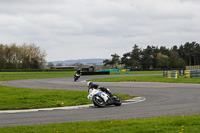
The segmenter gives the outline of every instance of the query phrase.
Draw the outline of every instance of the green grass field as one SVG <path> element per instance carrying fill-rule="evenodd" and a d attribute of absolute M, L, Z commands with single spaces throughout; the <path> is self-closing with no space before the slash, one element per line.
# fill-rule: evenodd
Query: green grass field
<path fill-rule="evenodd" d="M 13 80 L 29 79 L 33 79 L 48 78 L 52 78 L 67 77 L 73 77 L 75 72 L 76 71 L 68 71 L 64 72 L 0 72 L 0 81 Z"/>
<path fill-rule="evenodd" d="M 6 127 L 0 128 L 0 132 L 3 133 L 94 133 L 92 132 L 99 133 L 199 133 L 200 131 L 200 115 L 194 115 L 192 116 L 185 116 L 163 117 L 147 118 L 141 119 L 131 119 L 127 120 L 101 121 L 94 122 L 90 121 L 91 120 L 81 122 L 77 122 L 59 123 L 42 125 L 24 126 L 10 127 Z"/>
<path fill-rule="evenodd" d="M 86 90 L 85 92 L 72 91 L 64 90 L 54 90 L 34 89 L 27 89 L 10 87 L 0 86 L 0 110 L 4 110 L 23 109 L 28 109 L 43 108 L 58 107 L 67 106 L 80 105 L 93 103 L 91 101 L 87 99 L 88 92 L 87 94 Z"/>
<path fill-rule="evenodd" d="M 199 84 L 200 82 L 200 78 L 186 78 L 183 76 L 181 76 L 177 79 L 165 78 L 164 79 L 162 75 L 152 75 L 148 76 L 138 76 L 122 77 L 115 77 L 100 79 L 93 79 L 89 81 L 100 82 L 158 82 L 173 83 L 195 83 Z"/>
<path fill-rule="evenodd" d="M 0 85 L 0 110 L 4 110 L 23 109 L 29 109 L 42 108 L 57 107 L 72 106 L 79 105 L 90 104 L 93 102 L 87 99 L 88 92 L 86 91 L 80 91 L 60 90 L 56 90 L 36 89 L 29 89 L 21 88 L 9 87 Z M 73 77 L 74 73 L 75 72 L 0 72 L 0 81 L 10 80 L 29 79 L 47 78 L 68 77 Z M 132 96 L 127 95 L 115 94 L 118 95 L 121 99 L 122 100 L 126 100 L 134 97 Z"/>
<path fill-rule="evenodd" d="M 57 107 L 70 106 L 81 105 L 90 104 L 93 102 L 88 99 L 87 98 L 88 92 L 86 91 L 79 91 L 59 90 L 55 90 L 35 89 L 30 89 L 18 88 L 2 86 L 0 84 L 0 110 L 4 110 L 23 109 L 29 109 L 42 108 Z M 133 98 L 133 96 L 117 94 L 122 100 Z"/>
<path fill-rule="evenodd" d="M 191 116 L 183 116 L 161 117 L 151 118 L 137 119 L 106 121 L 101 121 L 93 122 L 89 120 L 88 121 L 78 122 L 58 123 L 52 124 L 40 125 L 26 126 L 6 127 L 0 128 L 0 133 L 42 133 L 46 132 L 55 133 L 89 133 L 94 132 L 105 133 L 114 133 L 112 132 L 121 133 L 182 133 L 200 133 L 200 115 L 195 115 Z M 1 99 L 0 104 L 4 109 L 8 108 L 4 105 L 12 104 L 13 100 L 20 101 L 20 102 L 8 107 L 13 109 L 16 104 L 23 104 L 30 103 L 31 107 L 35 107 L 38 108 L 41 104 L 33 105 L 31 103 L 36 102 L 32 99 L 38 100 L 38 103 L 42 102 L 47 108 L 50 104 L 58 106 L 62 106 L 66 104 L 66 100 L 69 92 L 65 90 L 49 90 L 31 89 L 27 89 L 10 87 L 0 86 L 0 95 Z M 184 83 L 200 83 L 200 79 L 185 79 L 183 76 L 178 79 L 166 79 L 159 75 L 155 76 L 137 76 L 118 78 L 110 78 L 94 80 L 97 81 L 110 82 L 114 80 L 114 82 L 126 82 L 124 81 L 133 82 L 164 82 L 177 83 L 175 82 Z M 38 78 L 44 78 L 67 77 L 72 77 L 75 72 L 65 72 L 67 73 L 59 72 L 37 72 L 35 73 L 0 73 L 0 81 L 11 80 L 23 79 Z M 82 92 L 70 91 L 70 94 L 76 95 L 75 97 L 71 97 L 72 99 L 68 101 L 76 99 L 78 97 L 83 97 L 86 99 L 77 99 L 75 105 L 85 104 L 88 102 L 86 96 L 87 96 L 86 92 Z M 148 74 L 143 72 L 141 73 L 131 73 L 134 74 Z M 19 97 L 15 97 L 16 93 Z M 81 103 L 80 100 L 85 101 Z M 6 103 L 6 99 L 9 99 Z M 26 106 L 21 108 L 27 108 Z M 111 73 L 116 75 L 116 73 Z M 123 72 L 119 74 L 124 74 Z M 41 98 L 44 97 L 44 99 Z"/>
<path fill-rule="evenodd" d="M 128 71 L 126 72 L 110 72 L 111 75 L 125 75 L 138 74 L 163 74 L 163 71 Z"/>

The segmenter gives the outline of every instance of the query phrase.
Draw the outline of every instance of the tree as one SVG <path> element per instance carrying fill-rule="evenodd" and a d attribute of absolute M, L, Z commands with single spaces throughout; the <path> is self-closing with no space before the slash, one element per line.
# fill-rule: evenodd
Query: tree
<path fill-rule="evenodd" d="M 156 59 L 157 55 L 160 51 L 158 47 L 157 45 L 157 47 L 153 46 L 152 47 L 152 58 L 153 66 L 152 64 L 153 68 L 157 68 L 157 63 L 158 63 Z"/>
<path fill-rule="evenodd" d="M 48 68 L 50 68 L 54 66 L 53 62 L 48 62 L 48 65 L 47 63 Z"/>
<path fill-rule="evenodd" d="M 25 44 L 20 47 L 22 55 L 21 60 L 22 60 L 22 64 L 23 68 L 28 68 L 37 69 L 42 67 L 46 62 L 44 58 L 46 57 L 46 52 L 44 51 L 42 51 L 34 44 L 27 45 Z"/>
<path fill-rule="evenodd" d="M 185 60 L 186 65 L 191 65 L 189 66 L 194 65 L 199 65 L 200 51 L 200 45 L 198 43 L 194 42 L 190 43 L 191 42 L 186 42 L 185 44 L 180 46 L 178 51 L 181 58 Z"/>
<path fill-rule="evenodd" d="M 200 59 L 200 44 L 197 43 L 195 49 L 197 50 L 196 53 L 196 65 L 200 65 L 200 61 L 199 63 Z"/>
<path fill-rule="evenodd" d="M 181 58 L 180 57 L 178 53 L 178 51 L 171 49 L 170 52 L 170 59 L 169 57 L 170 63 L 170 68 L 185 68 L 185 61 Z"/>
<path fill-rule="evenodd" d="M 164 46 L 161 46 L 160 48 L 160 52 L 164 55 L 170 56 L 169 55 L 169 49 Z"/>
<path fill-rule="evenodd" d="M 141 65 L 143 69 L 150 69 L 153 65 L 153 50 L 150 46 L 146 46 L 148 47 L 142 51 L 141 54 Z"/>
<path fill-rule="evenodd" d="M 196 65 L 200 64 L 197 62 L 199 62 L 198 58 L 199 59 L 198 57 L 200 52 L 200 47 L 198 43 L 194 42 L 192 42 L 194 45 L 193 57 L 193 61 L 194 63 L 192 64 Z"/>
<path fill-rule="evenodd" d="M 120 64 L 124 64 L 125 66 L 125 68 L 131 67 L 130 57 L 131 53 L 130 52 L 123 54 L 123 57 L 121 59 Z"/>
<path fill-rule="evenodd" d="M 103 61 L 104 66 L 107 66 L 111 64 L 110 61 L 111 60 L 106 59 L 104 60 Z"/>
<path fill-rule="evenodd" d="M 156 61 L 157 59 L 157 68 L 169 68 L 169 57 L 168 56 L 163 54 L 160 52 L 157 54 Z"/>
<path fill-rule="evenodd" d="M 113 70 L 114 67 L 114 65 L 116 69 L 118 64 L 119 64 L 120 60 L 119 61 L 120 56 L 115 53 L 116 54 L 113 54 L 111 55 L 112 59 L 110 60 L 107 59 L 103 60 L 103 62 L 104 66 L 111 65 Z"/>
<path fill-rule="evenodd" d="M 21 46 L 17 46 L 16 44 L 9 45 L 5 45 L 1 44 L 0 47 L 0 68 L 9 69 L 16 69 L 14 68 L 22 69 L 31 69 L 29 68 L 35 69 L 42 68 L 46 62 L 44 58 L 45 58 L 46 54 L 46 52 L 45 51 L 41 51 L 39 47 L 38 48 L 35 44 L 31 44 L 29 45 L 25 44 Z"/>
<path fill-rule="evenodd" d="M 141 53 L 141 49 L 138 48 L 138 45 L 135 44 L 131 53 L 130 58 L 131 56 L 130 60 L 132 68 L 139 69 L 141 65 L 140 64 Z"/>
<path fill-rule="evenodd" d="M 115 53 L 115 54 L 110 55 L 112 56 L 111 65 L 116 67 L 114 68 L 117 68 L 118 63 L 119 65 L 120 59 L 119 61 L 120 56 Z"/>
<path fill-rule="evenodd" d="M 0 44 L 0 68 L 1 68 L 5 69 L 6 65 L 6 61 L 5 52 L 5 46 L 2 44 Z"/>
<path fill-rule="evenodd" d="M 192 43 L 187 42 L 184 46 L 184 47 L 186 58 L 187 61 L 188 59 L 187 64 L 187 65 L 191 65 L 189 66 L 193 65 L 192 62 L 192 58 L 194 55 L 194 42 Z"/>

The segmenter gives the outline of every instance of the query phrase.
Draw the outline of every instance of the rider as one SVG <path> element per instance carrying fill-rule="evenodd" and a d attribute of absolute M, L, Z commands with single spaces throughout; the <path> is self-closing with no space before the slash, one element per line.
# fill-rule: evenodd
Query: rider
<path fill-rule="evenodd" d="M 79 69 L 74 73 L 80 75 L 80 69 Z"/>
<path fill-rule="evenodd" d="M 109 94 L 110 97 L 114 96 L 113 95 L 109 90 L 108 88 L 102 87 L 100 85 L 96 84 L 92 83 L 94 82 L 89 81 L 87 84 L 88 88 L 88 92 L 90 92 L 90 89 L 99 89 L 104 92 L 108 94 Z"/>

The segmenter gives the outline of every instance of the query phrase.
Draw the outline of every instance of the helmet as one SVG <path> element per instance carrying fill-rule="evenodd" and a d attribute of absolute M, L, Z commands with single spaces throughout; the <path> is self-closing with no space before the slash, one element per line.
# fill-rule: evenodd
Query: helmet
<path fill-rule="evenodd" d="M 93 82 L 89 81 L 87 84 L 88 87 L 92 87 L 93 86 Z"/>

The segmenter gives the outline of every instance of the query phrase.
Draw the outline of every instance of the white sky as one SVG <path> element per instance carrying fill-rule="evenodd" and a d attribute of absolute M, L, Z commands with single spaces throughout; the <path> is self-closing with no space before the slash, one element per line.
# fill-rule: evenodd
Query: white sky
<path fill-rule="evenodd" d="M 111 54 L 116 53 L 121 56 L 125 53 L 130 52 L 135 43 L 142 48 L 146 48 L 147 45 L 164 46 L 170 48 L 174 45 L 179 45 L 194 41 L 200 43 L 200 0 L 0 0 L 0 43 L 5 44 L 10 44 L 15 43 L 18 45 L 33 43 L 40 47 L 41 50 L 45 50 L 47 52 L 46 61 L 52 61 L 74 59 L 99 58 L 111 58 Z"/>

